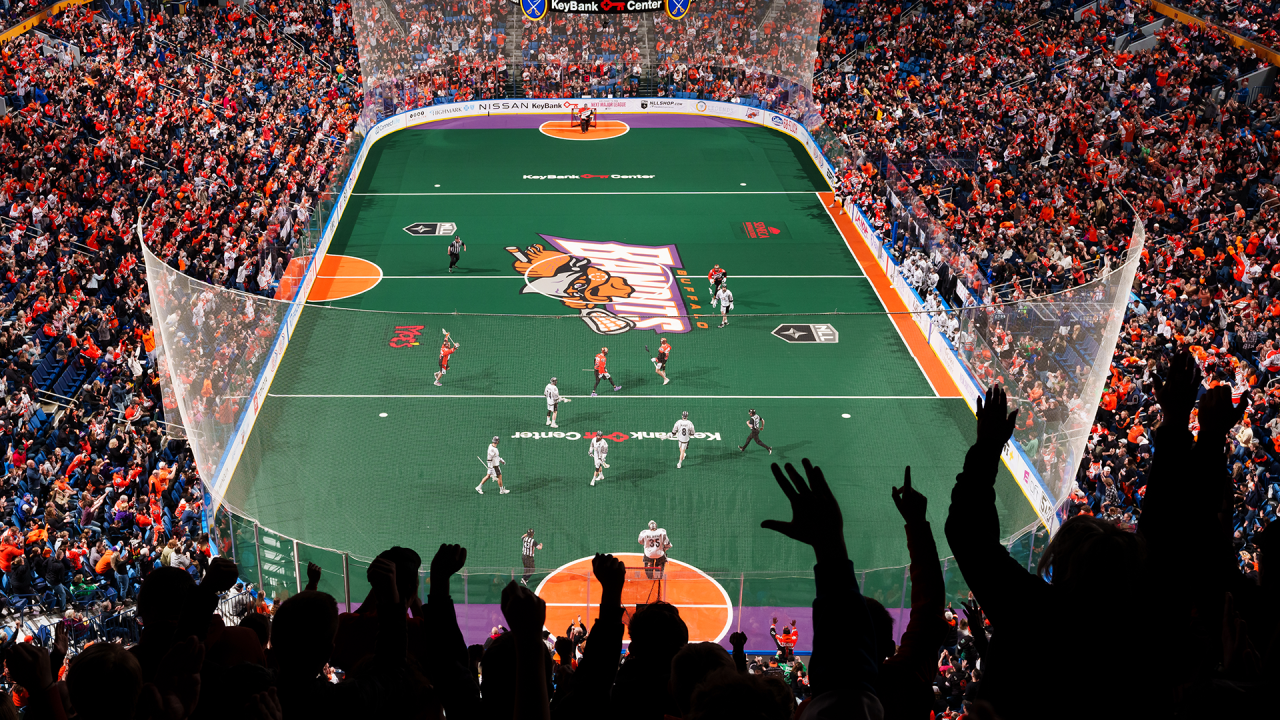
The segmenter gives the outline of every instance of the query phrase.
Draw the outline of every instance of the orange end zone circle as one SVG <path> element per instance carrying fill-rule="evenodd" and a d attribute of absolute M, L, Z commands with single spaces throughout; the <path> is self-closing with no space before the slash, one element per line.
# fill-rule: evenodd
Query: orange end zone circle
<path fill-rule="evenodd" d="M 310 302 L 318 302 L 344 299 L 366 292 L 376 286 L 383 279 L 383 273 L 380 267 L 374 263 L 358 257 L 331 254 L 324 257 L 312 287 L 306 299 Z"/>
<path fill-rule="evenodd" d="M 733 606 L 728 594 L 720 584 L 697 568 L 681 561 L 669 559 L 666 566 L 667 572 L 680 578 L 667 581 L 666 601 L 679 609 L 680 616 L 689 627 L 689 642 L 717 642 L 728 634 L 733 618 Z M 546 628 L 558 637 L 580 614 L 589 629 L 598 615 L 602 587 L 594 577 L 591 566 L 591 556 L 568 563 L 553 571 L 540 582 L 535 592 L 546 604 Z M 644 556 L 640 553 L 612 553 L 630 568 L 642 566 Z"/>
<path fill-rule="evenodd" d="M 551 137 L 567 140 L 577 140 L 581 141 L 610 139 L 619 137 L 629 132 L 630 128 L 625 122 L 613 120 L 599 120 L 596 127 L 589 129 L 587 133 L 582 133 L 580 127 L 575 126 L 571 127 L 566 120 L 546 121 L 538 128 L 542 133 Z"/>

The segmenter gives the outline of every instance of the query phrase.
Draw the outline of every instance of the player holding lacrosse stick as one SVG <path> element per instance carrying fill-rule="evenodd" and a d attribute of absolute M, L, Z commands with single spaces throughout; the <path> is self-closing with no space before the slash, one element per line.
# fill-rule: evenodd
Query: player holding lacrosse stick
<path fill-rule="evenodd" d="M 719 304 L 722 317 L 722 321 L 718 327 L 723 329 L 728 323 L 728 312 L 734 308 L 734 299 L 732 294 L 726 284 L 721 284 L 717 293 L 711 304 L 713 308 Z"/>
<path fill-rule="evenodd" d="M 440 351 L 439 360 L 439 369 L 434 375 L 435 380 L 434 385 L 438 386 L 442 386 L 441 379 L 447 372 L 450 355 L 454 353 L 461 345 L 453 341 L 448 331 L 442 328 L 442 332 L 444 337 Z"/>
<path fill-rule="evenodd" d="M 589 456 L 593 458 L 595 467 L 595 472 L 590 484 L 594 486 L 598 480 L 604 480 L 603 470 L 609 468 L 609 464 L 605 461 L 608 451 L 607 442 L 603 439 L 603 432 L 597 431 L 594 436 L 589 445 Z"/>
<path fill-rule="evenodd" d="M 482 486 L 491 476 L 500 487 L 500 494 L 508 494 L 510 491 L 504 487 L 502 477 L 501 466 L 506 462 L 499 456 L 498 447 L 500 439 L 498 436 L 494 436 L 487 451 L 487 462 L 477 457 L 486 467 L 487 471 L 479 485 L 475 488 L 479 494 L 483 494 Z"/>
<path fill-rule="evenodd" d="M 544 389 L 544 395 L 547 405 L 547 413 L 546 424 L 553 428 L 557 428 L 556 418 L 558 414 L 558 406 L 559 402 L 571 403 L 571 399 L 560 395 L 557 384 L 557 377 L 551 377 L 549 383 Z"/>
<path fill-rule="evenodd" d="M 667 376 L 665 371 L 669 358 L 671 347 L 668 343 L 666 338 L 660 338 L 660 344 L 656 357 L 651 358 L 651 362 L 654 362 L 656 374 L 660 375 L 664 380 L 663 385 L 668 384 L 670 380 Z M 649 347 L 645 345 L 646 353 Z"/>
<path fill-rule="evenodd" d="M 607 364 L 608 347 L 602 347 L 601 352 L 596 355 L 594 364 L 596 376 L 595 384 L 591 393 L 592 397 L 597 396 L 596 390 L 601 380 L 606 379 L 612 385 L 615 392 L 621 389 L 620 385 L 613 384 L 614 382 L 611 376 L 607 370 Z"/>
<path fill-rule="evenodd" d="M 727 280 L 727 272 L 717 264 L 713 268 L 708 274 L 708 278 L 710 286 L 708 294 L 714 298 L 722 286 Z"/>

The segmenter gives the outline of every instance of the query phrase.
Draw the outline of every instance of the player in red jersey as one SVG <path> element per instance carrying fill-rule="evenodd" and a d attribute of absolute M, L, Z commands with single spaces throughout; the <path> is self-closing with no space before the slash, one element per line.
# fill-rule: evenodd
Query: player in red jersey
<path fill-rule="evenodd" d="M 717 264 L 713 268 L 708 274 L 709 283 L 712 284 L 708 294 L 714 298 L 721 287 L 727 279 L 727 272 Z"/>
<path fill-rule="evenodd" d="M 656 358 L 650 358 L 655 365 L 656 373 L 662 377 L 664 381 L 664 385 L 669 383 L 669 379 L 664 371 L 669 358 L 671 347 L 668 343 L 666 338 L 661 338 Z"/>
<path fill-rule="evenodd" d="M 593 397 L 597 395 L 596 390 L 600 381 L 605 378 L 613 385 L 613 380 L 606 368 L 606 360 L 608 352 L 608 347 L 602 347 L 601 352 L 596 355 L 595 360 L 596 381 L 592 393 Z M 617 392 L 622 386 L 614 384 L 612 389 Z"/>
<path fill-rule="evenodd" d="M 435 380 L 434 385 L 438 386 L 442 386 L 441 379 L 447 372 L 449 360 L 450 356 L 461 346 L 453 341 L 447 332 L 440 350 L 439 361 L 439 365 L 440 369 L 434 374 Z"/>

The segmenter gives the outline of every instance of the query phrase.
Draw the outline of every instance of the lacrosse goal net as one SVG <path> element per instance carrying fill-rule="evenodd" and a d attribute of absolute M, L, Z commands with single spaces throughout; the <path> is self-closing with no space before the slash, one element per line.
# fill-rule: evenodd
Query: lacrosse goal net
<path fill-rule="evenodd" d="M 580 105 L 573 103 L 567 103 L 566 108 L 569 114 L 568 128 L 580 128 L 581 118 L 581 113 L 589 109 L 586 104 Z M 592 114 L 589 126 L 590 129 L 595 129 L 598 125 L 600 113 L 598 109 L 592 108 Z"/>
<path fill-rule="evenodd" d="M 628 566 L 622 593 L 621 604 L 625 607 L 630 607 L 646 605 L 658 602 L 667 602 L 668 574 L 682 575 L 682 571 L 674 570 L 670 573 L 658 568 L 648 568 L 640 566 Z"/>

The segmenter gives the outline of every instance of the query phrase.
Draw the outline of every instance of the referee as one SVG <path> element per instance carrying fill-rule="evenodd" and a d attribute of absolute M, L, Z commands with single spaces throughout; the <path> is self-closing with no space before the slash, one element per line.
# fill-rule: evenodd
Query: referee
<path fill-rule="evenodd" d="M 534 536 L 534 529 L 530 528 L 522 537 L 522 562 L 524 570 L 524 574 L 521 580 L 522 585 L 528 586 L 527 580 L 533 575 L 535 566 L 534 550 L 540 550 L 543 546 L 539 543 L 535 543 Z"/>
<path fill-rule="evenodd" d="M 456 234 L 447 249 L 450 259 L 449 272 L 452 273 L 460 258 L 460 253 L 466 250 L 466 246 Z"/>
<path fill-rule="evenodd" d="M 750 431 L 748 437 L 741 446 L 739 446 L 740 451 L 745 452 L 746 448 L 752 441 L 768 450 L 770 455 L 772 454 L 772 448 L 764 444 L 759 438 L 759 433 L 764 424 L 761 416 L 757 415 L 754 409 L 749 409 L 749 416 L 747 421 L 747 425 Z"/>

